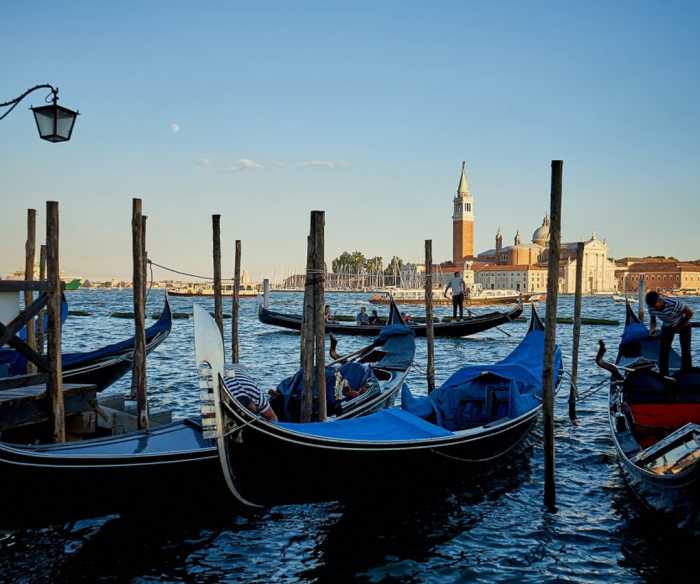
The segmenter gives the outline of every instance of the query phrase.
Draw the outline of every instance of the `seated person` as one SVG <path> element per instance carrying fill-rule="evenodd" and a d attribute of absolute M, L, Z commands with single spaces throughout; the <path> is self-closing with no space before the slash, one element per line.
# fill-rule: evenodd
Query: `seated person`
<path fill-rule="evenodd" d="M 260 415 L 270 421 L 277 421 L 278 419 L 270 404 L 269 396 L 261 389 L 257 385 L 247 374 L 240 369 L 237 369 L 234 377 L 225 376 L 224 381 L 226 387 L 233 396 L 245 407 L 250 411 Z"/>
<path fill-rule="evenodd" d="M 335 316 L 332 312 L 330 308 L 330 305 L 326 304 L 324 308 L 324 318 L 325 322 L 334 322 L 335 320 Z"/>
<path fill-rule="evenodd" d="M 413 318 L 407 313 L 402 311 L 401 316 L 404 323 L 408 324 L 413 322 Z"/>
<path fill-rule="evenodd" d="M 359 325 L 368 325 L 369 323 L 369 317 L 366 311 L 366 309 L 364 306 L 360 308 L 360 312 L 356 315 L 356 323 Z"/>
<path fill-rule="evenodd" d="M 372 313 L 369 318 L 369 324 L 372 325 L 377 325 L 381 324 L 381 320 L 378 314 L 377 310 L 372 310 Z"/>

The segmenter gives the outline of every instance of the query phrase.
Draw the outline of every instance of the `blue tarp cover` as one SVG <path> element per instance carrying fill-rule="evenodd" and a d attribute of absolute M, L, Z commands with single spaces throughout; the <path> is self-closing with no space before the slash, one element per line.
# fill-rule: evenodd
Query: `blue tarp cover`
<path fill-rule="evenodd" d="M 328 422 L 296 423 L 278 423 L 284 428 L 300 433 L 329 438 L 358 441 L 402 441 L 449 436 L 453 433 L 398 408 L 391 408 L 369 415 L 353 419 Z"/>
<path fill-rule="evenodd" d="M 649 330 L 645 324 L 638 322 L 631 322 L 625 326 L 618 351 L 617 363 L 624 366 L 632 363 L 641 358 L 656 362 L 658 362 L 660 346 L 660 336 L 651 337 L 649 333 Z M 680 357 L 676 351 L 672 349 L 669 356 L 669 369 L 680 369 Z"/>
<path fill-rule="evenodd" d="M 428 397 L 413 397 L 406 386 L 402 393 L 402 408 L 424 418 L 434 417 L 437 423 L 449 430 L 455 431 L 501 419 L 518 417 L 541 403 L 542 375 L 544 352 L 544 333 L 538 329 L 528 333 L 518 346 L 506 358 L 494 364 L 466 366 L 456 372 Z M 554 359 L 554 384 L 558 383 L 558 374 L 562 367 L 561 352 L 557 346 Z"/>

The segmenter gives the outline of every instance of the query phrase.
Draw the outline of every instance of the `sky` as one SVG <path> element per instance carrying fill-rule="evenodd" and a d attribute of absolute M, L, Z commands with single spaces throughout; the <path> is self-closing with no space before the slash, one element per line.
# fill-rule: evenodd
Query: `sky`
<path fill-rule="evenodd" d="M 50 82 L 60 88 L 60 104 L 81 111 L 70 143 L 53 144 L 39 140 L 28 106 L 41 104 L 45 94 L 36 91 L 0 123 L 0 225 L 6 247 L 0 257 L 0 275 L 23 266 L 27 207 L 38 209 L 38 232 L 43 239 L 45 200 L 60 201 L 62 270 L 90 278 L 129 277 L 131 270 L 131 198 L 141 196 L 148 219 L 148 252 L 153 261 L 195 273 L 211 274 L 211 213 L 222 214 L 224 274 L 232 272 L 234 239 L 242 239 L 244 268 L 255 278 L 279 277 L 304 266 L 310 209 L 326 210 L 326 261 L 345 250 L 421 260 L 424 239 L 432 239 L 435 260 L 451 260 L 451 212 L 462 159 L 466 161 L 475 207 L 475 248 L 491 248 L 499 225 L 508 244 L 518 228 L 527 241 L 549 207 L 550 160 L 564 159 L 562 235 L 567 242 L 588 238 L 593 231 L 609 242 L 611 257 L 656 254 L 700 259 L 700 205 L 700 2 L 468 2 L 170 2 L 59 2 L 5 3 L 0 21 L 1 74 L 0 101 L 9 100 L 35 84 Z"/>

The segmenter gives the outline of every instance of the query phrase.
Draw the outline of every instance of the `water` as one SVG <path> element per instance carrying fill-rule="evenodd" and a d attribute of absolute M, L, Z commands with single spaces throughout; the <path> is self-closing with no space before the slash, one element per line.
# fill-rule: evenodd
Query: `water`
<path fill-rule="evenodd" d="M 540 431 L 535 432 L 530 449 L 514 465 L 466 489 L 438 491 L 429 501 L 376 503 L 352 508 L 339 503 L 279 507 L 247 516 L 193 517 L 185 521 L 155 515 L 139 521 L 116 515 L 38 529 L 0 530 L 0 581 L 135 582 L 435 582 L 667 582 L 695 572 L 700 540 L 661 525 L 642 510 L 623 483 L 608 434 L 605 387 L 578 405 L 579 426 L 570 424 L 567 413 L 567 383 L 556 400 L 557 513 L 547 512 L 542 505 L 543 462 Z M 147 361 L 151 409 L 171 409 L 176 417 L 198 414 L 198 393 L 194 368 L 191 320 L 175 320 L 171 336 Z M 131 309 L 131 291 L 76 291 L 67 295 L 72 308 L 93 312 L 95 317 L 69 317 L 63 340 L 67 350 L 93 348 L 131 335 L 133 322 L 108 317 L 112 311 Z M 299 336 L 258 324 L 253 300 L 241 300 L 241 359 L 262 378 L 280 379 L 297 368 Z M 467 339 L 438 339 L 435 346 L 438 384 L 460 365 L 505 357 L 527 330 L 522 322 L 501 327 L 512 337 L 495 330 Z M 605 377 L 592 361 L 601 337 L 614 355 L 621 327 L 583 326 L 578 386 L 584 391 Z M 624 306 L 602 297 L 584 299 L 583 315 L 624 320 Z M 368 295 L 328 295 L 336 312 L 350 315 Z M 274 294 L 273 302 L 280 310 L 299 311 L 300 295 Z M 558 336 L 569 369 L 572 326 L 559 325 Z M 339 352 L 346 353 L 367 343 L 366 338 L 340 337 Z M 423 369 L 413 371 L 408 381 L 415 393 L 425 392 Z M 192 312 L 192 298 L 172 298 L 175 312 Z M 163 293 L 152 291 L 148 301 L 148 313 L 160 311 Z M 561 298 L 559 315 L 573 314 L 573 298 Z M 425 365 L 425 340 L 417 339 L 417 364 Z M 108 391 L 123 392 L 131 385 L 128 375 Z M 227 319 L 226 342 L 230 344 L 230 323 Z M 700 299 L 687 300 L 698 311 Z M 212 307 L 213 301 L 197 300 Z"/>

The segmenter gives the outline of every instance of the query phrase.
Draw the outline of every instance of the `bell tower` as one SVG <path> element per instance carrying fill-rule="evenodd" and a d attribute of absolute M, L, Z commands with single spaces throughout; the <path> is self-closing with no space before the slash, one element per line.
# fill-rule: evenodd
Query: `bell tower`
<path fill-rule="evenodd" d="M 465 164 L 463 160 L 461 173 L 457 193 L 453 200 L 453 264 L 457 267 L 461 267 L 464 261 L 474 257 L 474 215 L 473 198 L 470 193 L 466 175 Z"/>

